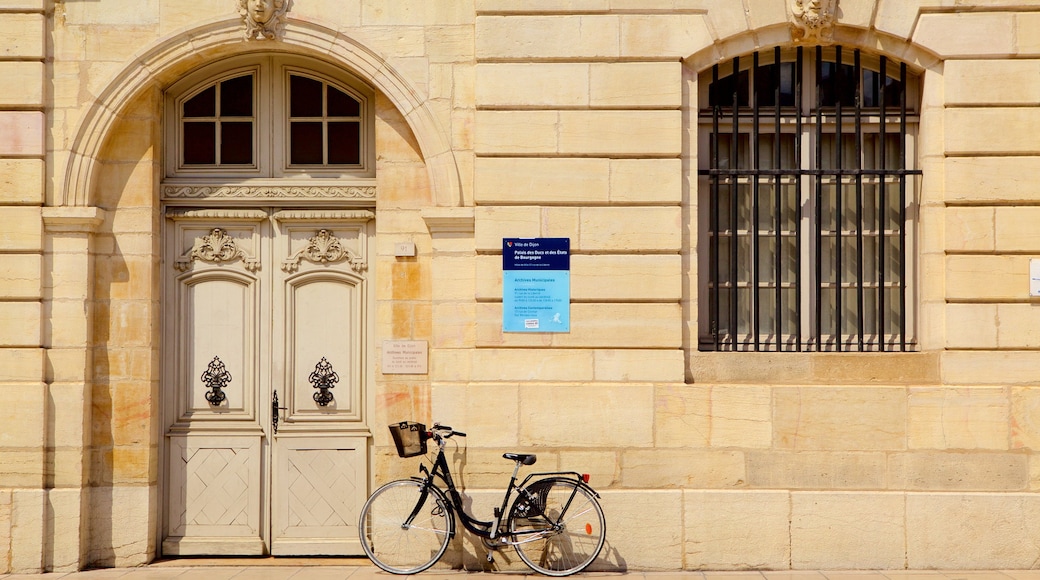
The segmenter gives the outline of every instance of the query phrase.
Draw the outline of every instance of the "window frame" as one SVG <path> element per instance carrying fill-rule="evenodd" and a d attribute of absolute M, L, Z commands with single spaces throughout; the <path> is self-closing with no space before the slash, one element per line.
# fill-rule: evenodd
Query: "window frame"
<path fill-rule="evenodd" d="M 164 106 L 164 183 L 205 181 L 286 179 L 307 182 L 353 178 L 375 178 L 375 92 L 371 87 L 349 73 L 308 57 L 292 55 L 243 55 L 199 68 L 169 86 L 165 91 Z M 290 163 L 289 124 L 289 77 L 293 73 L 328 84 L 356 99 L 360 105 L 359 124 L 359 164 L 294 165 Z M 189 99 L 216 84 L 248 72 L 254 73 L 253 147 L 253 164 L 191 165 L 184 163 L 183 104 Z"/>
<path fill-rule="evenodd" d="M 917 235 L 920 176 L 917 145 L 920 122 L 920 75 L 910 72 L 906 64 L 853 49 L 843 52 L 842 47 L 809 47 L 803 58 L 802 48 L 773 48 L 715 64 L 698 74 L 698 247 L 699 292 L 698 351 L 830 352 L 835 351 L 911 351 L 916 349 Z M 840 257 L 831 274 L 822 273 L 821 250 L 824 246 L 815 224 L 826 220 L 819 215 L 820 184 L 830 178 L 835 193 L 851 186 L 862 200 L 863 184 L 872 181 L 878 191 L 886 189 L 894 173 L 905 191 L 900 228 L 903 261 L 900 279 L 902 326 L 897 336 L 864 333 L 863 288 L 868 285 L 862 269 L 853 283 L 858 290 L 857 334 L 848 334 L 839 313 L 828 315 L 842 329 L 840 334 L 822 327 L 823 287 L 817 280 L 829 278 L 843 284 Z M 714 227 L 719 217 L 713 200 L 720 197 L 719 182 L 725 182 L 732 192 L 745 183 L 752 192 L 748 197 L 758 201 L 761 183 L 777 191 L 784 182 L 795 189 L 797 200 L 795 216 L 796 272 L 794 285 L 797 331 L 785 333 L 781 313 L 783 277 L 782 252 L 775 252 L 776 266 L 772 284 L 761 285 L 758 278 L 761 260 L 757 244 L 762 235 L 760 226 L 744 234 L 755 246 L 739 265 L 731 254 L 733 272 L 749 271 L 745 286 L 738 277 L 735 286 L 760 297 L 747 305 L 745 334 L 734 303 L 729 321 L 721 312 L 715 289 L 717 278 L 724 292 L 733 286 L 733 274 L 727 271 L 729 283 L 719 268 L 720 250 L 727 236 L 740 243 L 739 220 L 735 231 Z M 906 107 L 856 106 L 853 112 L 836 105 L 817 107 L 815 91 L 822 87 L 815 71 L 823 63 L 835 63 L 839 57 L 843 65 L 854 66 L 861 78 L 871 69 L 876 77 L 883 66 L 888 79 L 902 77 Z M 901 168 L 888 170 L 884 162 L 875 178 L 861 164 L 865 134 L 888 141 L 894 123 L 904 140 Z M 766 84 L 777 90 L 767 106 L 758 104 L 751 67 L 768 73 L 778 58 L 781 63 L 793 62 L 794 102 L 777 106 L 780 70 Z M 763 135 L 777 139 L 784 135 L 794 135 L 794 170 L 765 170 L 755 157 Z M 851 135 L 856 141 L 856 169 L 843 170 L 839 160 L 829 168 L 822 160 L 818 143 L 842 135 L 839 157 L 844 157 L 845 139 Z M 744 154 L 751 163 L 722 170 L 712 139 L 714 135 L 744 137 L 749 151 L 738 150 L 738 165 Z M 713 103 L 710 90 L 731 75 L 735 67 L 749 76 L 747 82 L 726 83 L 733 92 L 748 90 L 747 103 L 737 99 L 739 115 L 733 116 L 732 97 L 729 103 Z M 758 320 L 762 290 L 775 291 L 773 328 L 763 328 Z M 857 215 L 858 260 L 863 260 L 864 221 L 859 211 L 846 210 Z M 878 329 L 886 329 L 884 299 L 874 314 Z M 887 231 L 879 222 L 872 235 L 884 247 Z M 885 295 L 886 282 L 883 265 L 875 294 Z M 840 313 L 844 284 L 831 300 Z M 834 245 L 841 244 L 843 227 L 832 232 Z M 781 247 L 782 227 L 773 227 L 777 247 Z M 739 328 L 733 337 L 723 325 Z M 773 149 L 777 164 L 783 147 Z M 750 222 L 761 224 L 757 210 Z"/>

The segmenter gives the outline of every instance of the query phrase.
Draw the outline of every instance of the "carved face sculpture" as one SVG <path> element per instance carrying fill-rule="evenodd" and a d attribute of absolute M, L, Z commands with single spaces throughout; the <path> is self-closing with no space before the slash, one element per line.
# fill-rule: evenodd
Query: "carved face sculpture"
<path fill-rule="evenodd" d="M 805 23 L 811 27 L 817 25 L 823 21 L 829 16 L 833 0 L 796 0 L 794 12 L 796 16 L 800 17 Z"/>
<path fill-rule="evenodd" d="M 277 36 L 281 28 L 290 0 L 238 0 L 239 12 L 243 17 L 246 28 L 246 39 L 257 37 L 271 39 Z"/>
<path fill-rule="evenodd" d="M 265 24 L 271 19 L 275 12 L 275 4 L 274 0 L 246 0 L 248 14 L 257 24 Z"/>

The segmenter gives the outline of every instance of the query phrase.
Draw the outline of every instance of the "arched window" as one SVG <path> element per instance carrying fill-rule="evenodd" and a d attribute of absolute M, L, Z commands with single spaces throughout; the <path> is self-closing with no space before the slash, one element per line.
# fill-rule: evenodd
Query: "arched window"
<path fill-rule="evenodd" d="M 309 59 L 298 57 L 245 56 L 232 59 L 196 71 L 175 84 L 167 91 L 166 112 L 167 123 L 165 176 L 167 180 L 181 178 L 325 178 L 374 176 L 373 116 L 373 91 L 358 80 Z"/>
<path fill-rule="evenodd" d="M 914 349 L 914 227 L 916 212 L 916 141 L 920 82 L 904 64 L 838 47 L 774 49 L 716 65 L 699 77 L 699 209 L 701 289 L 700 318 L 700 349 L 728 351 L 877 351 Z"/>

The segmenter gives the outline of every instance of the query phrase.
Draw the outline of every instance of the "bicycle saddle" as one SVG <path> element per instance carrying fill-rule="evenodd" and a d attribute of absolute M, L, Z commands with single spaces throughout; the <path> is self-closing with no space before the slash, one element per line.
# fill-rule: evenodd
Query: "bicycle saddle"
<path fill-rule="evenodd" d="M 505 453 L 503 457 L 510 460 L 517 461 L 521 463 L 526 466 L 532 465 L 536 462 L 537 456 L 534 454 L 527 454 Z"/>

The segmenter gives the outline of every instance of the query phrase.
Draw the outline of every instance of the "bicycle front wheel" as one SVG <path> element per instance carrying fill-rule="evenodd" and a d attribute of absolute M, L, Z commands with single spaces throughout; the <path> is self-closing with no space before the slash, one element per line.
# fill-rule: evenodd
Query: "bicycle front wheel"
<path fill-rule="evenodd" d="M 507 524 L 519 556 L 533 570 L 549 576 L 565 576 L 579 572 L 589 566 L 599 554 L 605 542 L 605 517 L 594 493 L 588 488 L 571 479 L 543 479 L 530 484 L 520 492 L 511 509 Z"/>
<path fill-rule="evenodd" d="M 426 570 L 436 563 L 445 553 L 454 531 L 454 523 L 452 513 L 444 495 L 435 487 L 426 487 L 423 482 L 415 480 L 401 480 L 388 483 L 375 491 L 362 508 L 359 529 L 363 549 L 374 564 L 388 572 L 396 574 L 413 574 Z"/>

